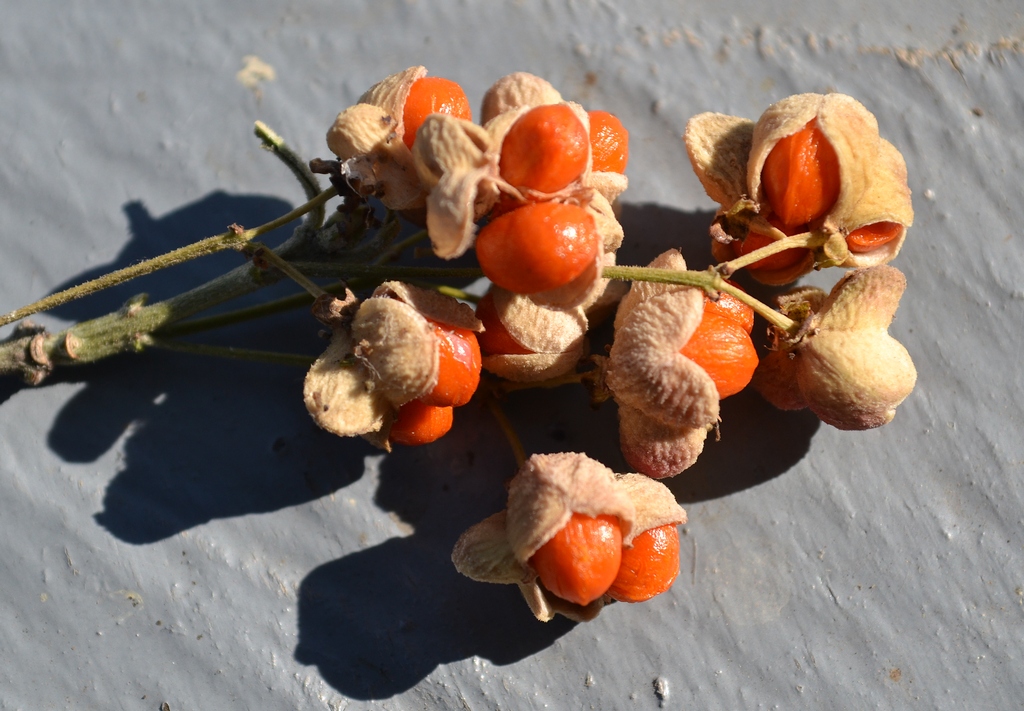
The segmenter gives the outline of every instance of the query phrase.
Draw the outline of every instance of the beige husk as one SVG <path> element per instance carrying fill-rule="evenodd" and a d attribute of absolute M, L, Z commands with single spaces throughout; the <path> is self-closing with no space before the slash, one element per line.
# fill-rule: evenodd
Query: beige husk
<path fill-rule="evenodd" d="M 381 390 L 372 387 L 373 378 L 366 364 L 352 358 L 354 343 L 349 333 L 343 329 L 336 329 L 333 333 L 329 346 L 309 370 L 304 381 L 304 400 L 307 410 L 320 427 L 339 436 L 358 436 L 381 429 L 392 408 L 390 403 Z"/>
<path fill-rule="evenodd" d="M 552 309 L 538 304 L 526 295 L 516 294 L 493 285 L 491 292 L 495 309 L 503 325 L 514 340 L 526 349 L 534 353 L 563 353 L 573 349 L 581 343 L 588 328 L 588 324 L 583 308 L 578 307 L 568 310 Z"/>
<path fill-rule="evenodd" d="M 446 325 L 477 332 L 483 331 L 483 325 L 476 317 L 472 307 L 449 296 L 440 293 L 433 289 L 418 287 L 403 282 L 389 281 L 379 285 L 372 296 L 396 299 L 409 305 L 425 318 Z"/>
<path fill-rule="evenodd" d="M 708 428 L 718 421 L 719 401 L 717 389 L 711 377 L 693 361 L 680 353 L 702 320 L 704 299 L 701 290 L 690 287 L 635 281 L 620 303 L 615 320 L 615 334 L 605 373 L 605 381 L 619 406 L 620 444 L 627 461 L 640 472 L 656 478 L 673 476 L 690 466 L 701 452 Z M 685 270 L 686 264 L 677 250 L 668 250 L 649 264 L 654 268 Z"/>
<path fill-rule="evenodd" d="M 892 267 L 881 265 L 849 272 L 823 301 L 805 292 L 808 306 L 820 301 L 820 308 L 810 316 L 795 341 L 780 340 L 780 350 L 763 360 L 752 382 L 766 399 L 782 409 L 796 409 L 805 405 L 825 422 L 840 429 L 859 430 L 877 427 L 892 421 L 897 406 L 910 394 L 916 382 L 916 370 L 907 350 L 887 332 L 906 284 L 903 274 Z"/>
<path fill-rule="evenodd" d="M 607 384 L 614 394 L 617 402 L 626 404 L 665 425 L 678 428 L 701 428 L 718 420 L 718 395 L 713 381 L 705 371 L 680 352 L 696 329 L 702 319 L 704 297 L 700 290 L 685 286 L 648 283 L 633 283 L 630 291 L 620 304 L 616 318 L 614 339 L 608 363 Z M 652 262 L 651 267 L 685 269 L 685 262 L 676 250 L 670 250 Z"/>
<path fill-rule="evenodd" d="M 602 464 L 581 454 L 572 453 L 532 454 L 509 484 L 508 515 L 506 529 L 511 548 L 517 560 L 525 564 L 539 548 L 565 526 L 574 512 L 589 516 L 610 515 L 618 517 L 623 537 L 628 537 L 632 531 L 635 514 L 635 508 L 627 493 L 618 483 L 613 472 Z"/>
<path fill-rule="evenodd" d="M 446 259 L 452 259 L 462 255 L 472 246 L 476 231 L 475 221 L 488 212 L 498 199 L 498 152 L 488 131 L 471 122 L 444 114 L 434 114 L 427 117 L 419 131 L 413 149 L 413 162 L 423 184 L 430 191 L 426 201 L 428 231 L 435 254 Z"/>
<path fill-rule="evenodd" d="M 632 473 L 616 475 L 618 483 L 623 486 L 634 505 L 636 516 L 632 532 L 623 538 L 623 545 L 629 547 L 637 536 L 651 529 L 667 525 L 679 525 L 687 523 L 687 515 L 684 509 L 679 505 L 671 491 L 665 486 L 644 475 Z"/>
<path fill-rule="evenodd" d="M 340 112 L 327 134 L 327 145 L 342 163 L 342 171 L 352 187 L 361 195 L 378 197 L 387 207 L 397 210 L 408 210 L 420 208 L 425 204 L 426 192 L 420 184 L 413 165 L 411 153 L 403 140 L 404 130 L 403 115 L 405 102 L 412 84 L 418 79 L 426 75 L 426 68 L 418 66 L 387 77 L 364 94 L 358 103 Z"/>
<path fill-rule="evenodd" d="M 563 102 L 561 94 L 547 81 L 537 76 L 524 72 L 517 72 L 501 78 L 492 85 L 484 95 L 480 122 L 485 125 L 498 115 L 521 108 L 531 108 L 536 106 Z"/>

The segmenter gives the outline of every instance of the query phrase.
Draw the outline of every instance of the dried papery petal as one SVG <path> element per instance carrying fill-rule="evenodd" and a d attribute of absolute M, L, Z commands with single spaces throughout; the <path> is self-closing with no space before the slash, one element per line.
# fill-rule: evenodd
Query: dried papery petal
<path fill-rule="evenodd" d="M 353 357 L 354 343 L 347 330 L 337 329 L 333 331 L 329 346 L 309 370 L 304 381 L 304 402 L 309 413 L 320 427 L 339 436 L 357 436 L 381 430 L 390 415 L 392 408 L 391 403 L 380 389 L 372 387 L 373 377 L 367 365 Z"/>
<path fill-rule="evenodd" d="M 881 266 L 848 272 L 833 288 L 821 306 L 816 326 L 818 330 L 851 331 L 885 331 L 891 323 L 906 287 L 906 278 L 898 269 L 882 265 Z"/>
<path fill-rule="evenodd" d="M 747 164 L 753 139 L 754 123 L 747 119 L 715 113 L 702 113 L 688 120 L 684 135 L 684 140 L 693 169 L 709 197 L 724 207 L 729 208 L 747 193 Z"/>
<path fill-rule="evenodd" d="M 458 572 L 476 581 L 503 584 L 529 583 L 536 577 L 534 573 L 517 560 L 508 541 L 506 530 L 506 511 L 501 511 L 473 526 L 462 534 L 456 543 L 452 553 L 452 560 Z"/>
<path fill-rule="evenodd" d="M 525 564 L 539 548 L 565 526 L 574 512 L 593 517 L 604 515 L 617 516 L 623 536 L 628 536 L 632 531 L 635 512 L 633 504 L 625 490 L 616 480 L 614 473 L 602 464 L 581 454 L 571 453 L 533 454 L 524 464 L 509 485 L 507 532 L 509 542 L 517 560 Z"/>
<path fill-rule="evenodd" d="M 895 415 L 896 408 L 911 392 L 916 382 L 916 370 L 909 354 L 901 344 L 887 334 L 880 334 L 876 339 L 868 340 L 866 334 L 847 332 L 821 332 L 797 353 L 801 362 L 797 375 L 800 388 L 809 408 L 823 421 L 843 430 L 860 430 L 874 428 L 890 422 Z"/>
<path fill-rule="evenodd" d="M 520 108 L 529 108 L 541 105 L 560 103 L 562 99 L 561 94 L 546 80 L 526 72 L 517 72 L 503 77 L 493 84 L 484 95 L 481 114 L 481 123 L 485 124 L 500 114 Z"/>
<path fill-rule="evenodd" d="M 681 525 L 687 523 L 687 515 L 684 509 L 679 505 L 671 491 L 664 485 L 640 474 L 617 474 L 618 482 L 625 488 L 635 507 L 636 517 L 633 530 L 629 536 L 623 538 L 623 546 L 630 546 L 635 537 L 648 530 L 667 525 Z"/>
<path fill-rule="evenodd" d="M 499 318 L 511 337 L 526 349 L 534 353 L 564 353 L 577 347 L 581 344 L 588 327 L 586 317 L 581 307 L 565 310 L 556 310 L 539 305 L 528 296 L 514 293 L 498 287 L 492 287 L 493 302 Z"/>
<path fill-rule="evenodd" d="M 659 294 L 690 290 L 686 286 L 643 281 L 631 282 L 630 289 L 622 299 L 615 321 L 615 328 L 618 329 L 625 318 L 638 304 Z M 668 269 L 682 271 L 686 271 L 686 264 L 679 250 L 672 249 L 664 252 L 650 262 L 649 267 L 659 269 Z"/>
<path fill-rule="evenodd" d="M 556 288 L 527 295 L 530 300 L 539 305 L 553 310 L 574 310 L 583 306 L 597 298 L 603 289 L 600 277 L 604 262 L 603 255 L 600 251 L 592 262 L 590 262 L 581 274 L 568 283 Z"/>
<path fill-rule="evenodd" d="M 471 122 L 444 114 L 433 114 L 426 119 L 419 129 L 412 153 L 415 167 L 422 183 L 430 191 L 427 200 L 427 226 L 435 254 L 447 260 L 463 255 L 472 245 L 476 229 L 475 220 L 490 210 L 498 198 L 498 154 L 490 136 L 485 130 Z"/>
<path fill-rule="evenodd" d="M 682 428 L 665 425 L 645 415 L 641 411 L 621 403 L 618 408 L 621 452 L 629 465 L 646 476 L 658 479 L 675 476 L 691 466 L 702 452 L 708 431 L 706 427 Z"/>
<path fill-rule="evenodd" d="M 439 368 L 437 338 L 430 323 L 410 305 L 394 299 L 377 297 L 364 301 L 352 323 L 352 336 L 355 341 L 355 355 L 366 363 L 377 387 L 393 405 L 400 405 L 420 397 L 430 391 L 437 382 Z"/>
<path fill-rule="evenodd" d="M 433 289 L 418 287 L 402 282 L 391 281 L 382 283 L 374 292 L 372 297 L 382 297 L 396 299 L 409 305 L 421 315 L 431 321 L 476 332 L 483 331 L 483 324 L 476 317 L 472 307 L 449 296 L 444 295 Z"/>

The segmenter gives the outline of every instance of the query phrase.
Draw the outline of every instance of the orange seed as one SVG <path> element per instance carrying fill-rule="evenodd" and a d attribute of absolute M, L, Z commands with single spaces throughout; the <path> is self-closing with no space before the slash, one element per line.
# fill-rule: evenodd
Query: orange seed
<path fill-rule="evenodd" d="M 622 538 L 617 518 L 610 515 L 601 515 L 595 518 L 574 512 L 566 526 L 561 529 L 530 558 L 530 564 L 537 573 L 544 587 L 558 597 L 580 605 L 586 605 L 602 596 L 615 579 L 620 567 L 622 552 Z"/>
<path fill-rule="evenodd" d="M 623 549 L 621 565 L 615 579 L 607 593 L 613 599 L 623 602 L 642 602 L 668 590 L 678 575 L 679 569 L 679 540 L 678 531 L 675 525 L 669 524 L 644 531 L 633 539 L 633 547 Z"/>
<path fill-rule="evenodd" d="M 762 171 L 762 181 L 767 198 L 772 210 L 786 226 L 792 228 L 809 222 L 825 214 L 832 206 L 838 197 L 840 189 L 840 178 L 838 158 L 834 149 L 817 126 L 816 120 L 812 120 L 801 130 L 780 140 L 772 149 L 765 161 Z"/>
<path fill-rule="evenodd" d="M 411 149 L 415 140 L 416 133 L 426 117 L 433 113 L 449 114 L 462 119 L 471 120 L 472 113 L 468 98 L 459 84 L 453 81 L 439 77 L 422 77 L 413 83 L 405 103 L 403 114 L 404 133 L 403 141 Z"/>

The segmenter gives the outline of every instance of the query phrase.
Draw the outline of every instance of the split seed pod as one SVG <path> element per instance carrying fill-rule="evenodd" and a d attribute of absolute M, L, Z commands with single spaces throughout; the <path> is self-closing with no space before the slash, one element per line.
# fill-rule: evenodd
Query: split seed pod
<path fill-rule="evenodd" d="M 427 74 L 425 67 L 416 66 L 390 76 L 375 85 L 361 97 L 358 103 L 340 112 L 327 134 L 327 145 L 342 163 L 342 171 L 354 189 L 363 196 L 376 195 L 389 209 L 402 210 L 421 208 L 425 205 L 426 192 L 421 185 L 413 164 L 411 152 L 403 140 L 404 131 L 403 114 L 406 100 L 414 82 Z"/>
<path fill-rule="evenodd" d="M 778 348 L 761 361 L 752 383 L 767 400 L 781 409 L 797 409 L 808 407 L 824 422 L 843 430 L 862 430 L 880 426 L 893 420 L 897 406 L 910 394 L 916 382 L 916 370 L 907 350 L 887 332 L 906 284 L 904 275 L 893 267 L 881 265 L 849 272 L 826 297 L 819 289 L 804 288 L 783 298 L 781 306 L 793 316 L 808 314 L 799 334 L 792 340 L 779 339 Z"/>
<path fill-rule="evenodd" d="M 886 263 L 898 254 L 913 217 L 905 163 L 897 148 L 879 136 L 876 118 L 857 100 L 841 94 L 800 94 L 783 99 L 767 109 L 756 124 L 744 119 L 712 113 L 697 115 L 688 122 L 684 137 L 692 166 L 709 196 L 721 205 L 720 216 L 726 215 L 744 199 L 751 199 L 754 211 L 763 219 L 773 214 L 762 180 L 766 161 L 779 142 L 812 125 L 819 130 L 835 154 L 838 166 L 839 194 L 821 216 L 811 220 L 806 229 L 847 239 L 858 230 L 884 225 L 891 229 L 891 239 L 876 247 L 857 251 L 832 246 L 829 256 L 842 267 L 860 267 Z M 782 269 L 750 269 L 752 276 L 769 284 L 786 284 L 812 269 L 815 259 L 809 254 L 803 259 Z M 726 262 L 736 256 L 729 245 L 718 239 L 711 245 L 716 259 Z M 732 237 L 745 238 L 745 232 Z"/>
<path fill-rule="evenodd" d="M 516 583 L 535 616 L 542 621 L 547 621 L 560 614 L 578 621 L 593 619 L 606 602 L 600 598 L 584 607 L 556 597 L 542 586 L 529 562 L 531 557 L 568 523 L 574 512 L 593 517 L 608 515 L 617 517 L 624 539 L 632 540 L 636 510 L 628 490 L 610 469 L 582 454 L 560 453 L 530 456 L 510 483 L 507 510 L 488 518 L 466 531 L 455 545 L 451 559 L 459 572 L 481 582 Z"/>
<path fill-rule="evenodd" d="M 707 431 L 719 420 L 719 397 L 714 381 L 699 365 L 680 353 L 701 322 L 704 305 L 703 292 L 693 287 L 635 281 L 619 306 L 615 321 L 615 334 L 606 370 L 606 383 L 619 406 L 620 442 L 624 457 L 638 471 L 656 478 L 672 476 L 691 466 L 702 450 Z M 649 265 L 655 268 L 686 270 L 685 262 L 677 250 L 668 250 Z"/>
<path fill-rule="evenodd" d="M 354 298 L 350 317 L 333 326 L 330 345 L 308 372 L 304 386 L 304 398 L 307 409 L 319 426 L 341 436 L 361 435 L 377 446 L 389 451 L 388 434 L 399 407 L 430 392 L 437 383 L 440 371 L 437 336 L 430 321 L 478 332 L 483 328 L 470 307 L 435 291 L 397 282 L 386 282 L 356 308 Z"/>

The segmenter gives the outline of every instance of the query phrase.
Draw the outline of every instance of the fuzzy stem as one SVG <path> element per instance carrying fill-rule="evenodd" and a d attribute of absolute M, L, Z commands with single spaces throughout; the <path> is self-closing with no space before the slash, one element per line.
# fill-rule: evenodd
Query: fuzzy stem
<path fill-rule="evenodd" d="M 254 127 L 254 134 L 261 139 L 263 147 L 277 156 L 291 171 L 302 186 L 308 201 L 314 199 L 321 191 L 320 183 L 307 164 L 295 151 L 288 146 L 280 136 L 261 121 L 256 121 Z M 314 209 L 307 220 L 310 227 L 317 228 L 322 225 L 324 221 L 325 211 L 322 205 Z"/>
<path fill-rule="evenodd" d="M 318 298 L 328 292 L 312 281 L 290 263 L 286 261 L 262 244 L 258 243 L 253 243 L 248 246 L 252 249 L 252 259 L 257 260 L 264 260 L 304 289 L 314 298 Z"/>
<path fill-rule="evenodd" d="M 174 351 L 230 359 L 309 368 L 315 361 L 315 357 L 297 354 L 199 344 L 169 339 L 156 338 L 152 336 L 143 336 L 140 340 L 141 345 Z"/>
<path fill-rule="evenodd" d="M 382 265 L 397 258 L 405 249 L 422 241 L 429 236 L 427 230 L 421 230 L 393 245 L 374 260 L 374 265 Z"/>
<path fill-rule="evenodd" d="M 358 276 L 384 280 L 424 279 L 476 279 L 483 276 L 483 272 L 478 268 L 419 267 L 391 265 L 372 265 L 353 263 L 330 263 L 295 261 L 291 265 L 308 276 L 344 278 Z"/>
<path fill-rule="evenodd" d="M 748 305 L 777 329 L 790 333 L 795 333 L 799 324 L 738 288 L 731 285 L 713 268 L 703 272 L 693 271 L 682 271 L 644 267 L 615 266 L 605 267 L 602 274 L 604 278 L 683 285 L 701 288 L 711 294 L 717 291 L 727 293 Z"/>
<path fill-rule="evenodd" d="M 717 266 L 718 271 L 725 276 L 729 276 L 739 269 L 749 266 L 765 258 L 782 252 L 788 249 L 799 248 L 815 249 L 822 246 L 826 241 L 829 235 L 817 232 L 807 232 L 788 236 L 773 227 L 773 236 L 777 238 L 772 243 Z"/>
<path fill-rule="evenodd" d="M 206 255 L 233 248 L 237 248 L 258 237 L 290 222 L 321 205 L 336 194 L 333 187 L 329 187 L 314 198 L 277 219 L 248 230 L 237 228 L 166 253 L 162 255 L 107 274 L 79 285 L 49 296 L 0 317 L 0 327 L 9 324 L 33 314 L 50 309 L 76 299 L 128 281 L 135 278 Z"/>

